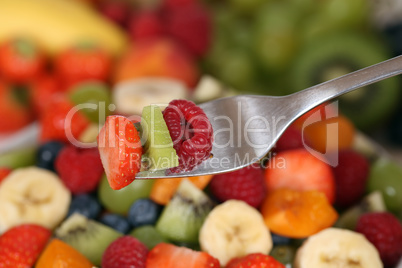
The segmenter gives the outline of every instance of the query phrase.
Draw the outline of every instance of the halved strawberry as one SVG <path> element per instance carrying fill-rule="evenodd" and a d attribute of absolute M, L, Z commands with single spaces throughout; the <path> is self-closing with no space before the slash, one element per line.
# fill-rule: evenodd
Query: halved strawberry
<path fill-rule="evenodd" d="M 203 252 L 194 251 L 188 248 L 176 246 L 172 244 L 164 243 L 160 243 L 151 250 L 148 254 L 146 262 L 146 267 L 149 268 L 215 268 L 219 268 L 220 264 L 218 260 L 207 253 Z"/>
<path fill-rule="evenodd" d="M 304 149 L 295 149 L 281 152 L 271 158 L 265 173 L 265 179 L 268 191 L 269 192 L 281 188 L 285 188 L 302 191 L 309 190 L 317 190 L 323 192 L 327 197 L 329 202 L 333 204 L 335 197 L 335 182 L 333 173 L 331 168 L 328 164 L 317 158 Z"/>
<path fill-rule="evenodd" d="M 141 162 L 142 148 L 139 134 L 131 121 L 123 116 L 108 116 L 105 124 L 102 128 L 98 136 L 98 147 L 103 165 L 110 187 L 115 190 L 120 189 L 130 184 L 135 178 L 136 173 L 140 170 Z"/>
<path fill-rule="evenodd" d="M 41 226 L 34 224 L 24 224 L 13 227 L 0 236 L 0 267 L 4 268 L 13 267 L 33 267 L 37 259 L 51 236 L 51 231 Z"/>

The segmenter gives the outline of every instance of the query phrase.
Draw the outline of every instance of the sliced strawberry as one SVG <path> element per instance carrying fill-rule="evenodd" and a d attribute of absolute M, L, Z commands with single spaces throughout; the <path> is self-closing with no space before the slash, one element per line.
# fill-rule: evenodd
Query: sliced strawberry
<path fill-rule="evenodd" d="M 233 259 L 224 267 L 227 268 L 231 268 L 258 267 L 281 268 L 285 268 L 285 266 L 271 256 L 266 255 L 261 253 L 253 253 L 242 257 Z"/>
<path fill-rule="evenodd" d="M 109 184 L 112 189 L 117 190 L 129 185 L 135 178 L 136 173 L 140 170 L 141 162 L 142 148 L 139 134 L 138 132 L 130 120 L 122 116 L 108 116 L 106 122 L 98 136 L 98 147 Z"/>
<path fill-rule="evenodd" d="M 265 173 L 265 179 L 267 186 L 268 192 L 281 188 L 285 188 L 302 191 L 309 190 L 317 190 L 323 192 L 327 197 L 329 202 L 333 204 L 335 197 L 335 182 L 333 173 L 330 166 L 321 160 L 312 155 L 306 149 L 295 149 L 281 152 L 271 158 Z"/>
<path fill-rule="evenodd" d="M 26 224 L 14 227 L 5 232 L 0 238 L 0 267 L 32 267 L 51 236 L 51 231 L 41 226 L 34 224 Z"/>
<path fill-rule="evenodd" d="M 194 251 L 188 248 L 176 246 L 172 244 L 160 243 L 151 250 L 148 254 L 146 265 L 147 268 L 213 268 L 219 268 L 220 265 L 218 260 L 207 253 L 203 252 Z"/>

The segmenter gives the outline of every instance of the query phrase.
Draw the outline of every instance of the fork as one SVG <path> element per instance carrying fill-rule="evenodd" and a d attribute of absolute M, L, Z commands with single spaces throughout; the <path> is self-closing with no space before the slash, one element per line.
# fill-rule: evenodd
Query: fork
<path fill-rule="evenodd" d="M 346 93 L 382 80 L 402 73 L 402 55 L 396 57 L 303 90 L 290 95 L 282 96 L 241 95 L 213 100 L 200 105 L 211 122 L 214 133 L 214 139 L 211 158 L 206 160 L 189 172 L 172 173 L 167 170 L 161 170 L 156 172 L 148 171 L 139 172 L 136 177 L 141 179 L 152 178 L 165 178 L 197 176 L 230 172 L 252 164 L 264 158 L 268 154 L 282 134 L 291 123 L 310 110 L 319 105 Z"/>

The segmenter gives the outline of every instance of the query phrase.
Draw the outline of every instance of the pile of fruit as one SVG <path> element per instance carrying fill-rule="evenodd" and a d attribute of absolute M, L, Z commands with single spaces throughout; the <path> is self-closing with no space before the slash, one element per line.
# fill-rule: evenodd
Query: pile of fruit
<path fill-rule="evenodd" d="M 133 175 L 141 169 L 156 170 L 170 168 L 173 173 L 190 169 L 210 156 L 212 132 L 208 121 L 191 118 L 204 115 L 202 110 L 186 99 L 202 101 L 231 94 L 214 80 L 200 79 L 201 73 L 211 73 L 233 88 L 269 94 L 289 93 L 388 58 L 386 45 L 372 40 L 373 27 L 367 27 L 369 10 L 365 0 L 288 0 L 284 1 L 240 0 L 215 1 L 175 0 L 152 1 L 76 0 L 35 0 L 28 1 L 0 0 L 0 135 L 11 135 L 36 120 L 40 125 L 39 146 L 0 153 L 0 267 L 89 267 L 201 268 L 279 267 L 309 268 L 322 267 L 395 267 L 402 257 L 402 168 L 381 153 L 377 147 L 360 135 L 357 129 L 381 122 L 396 106 L 399 95 L 398 84 L 393 80 L 387 80 L 345 97 L 340 103 L 342 115 L 330 104 L 325 104 L 309 112 L 292 124 L 263 161 L 231 173 L 186 178 L 135 180 Z M 192 130 L 195 124 L 204 130 L 197 134 L 176 131 L 184 128 L 176 110 L 189 115 L 185 119 Z M 117 144 L 122 140 L 140 144 L 121 151 L 109 146 L 110 142 Z M 304 127 L 305 120 L 317 114 L 322 120 Z M 122 151 L 130 156 L 130 161 L 119 161 Z M 169 104 L 164 111 L 151 103 Z M 188 139 L 205 146 L 192 148 Z M 148 136 L 147 143 L 141 144 L 141 135 Z M 127 128 L 119 132 L 122 123 Z M 328 130 L 336 124 L 336 131 Z"/>

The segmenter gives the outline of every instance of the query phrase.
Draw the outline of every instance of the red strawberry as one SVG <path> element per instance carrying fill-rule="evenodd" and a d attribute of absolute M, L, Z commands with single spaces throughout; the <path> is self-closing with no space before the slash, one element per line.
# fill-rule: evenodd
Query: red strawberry
<path fill-rule="evenodd" d="M 395 267 L 402 255 L 402 226 L 398 219 L 390 213 L 386 212 L 379 212 L 375 213 L 368 213 L 361 216 L 357 222 L 356 231 L 362 233 L 378 250 L 385 267 Z"/>
<path fill-rule="evenodd" d="M 40 50 L 32 40 L 26 39 L 13 39 L 5 42 L 0 45 L 0 73 L 9 81 L 13 83 L 25 83 L 35 78 L 43 72 L 46 62 L 44 53 Z"/>
<path fill-rule="evenodd" d="M 10 174 L 12 170 L 8 168 L 2 167 L 0 167 L 0 183 Z"/>
<path fill-rule="evenodd" d="M 209 49 L 211 41 L 211 21 L 210 16 L 204 7 L 198 3 L 194 3 L 194 4 L 178 5 L 173 8 L 169 8 L 169 6 L 163 10 L 164 20 L 164 24 L 166 28 L 166 32 L 191 52 L 194 56 L 199 57 L 203 56 Z"/>
<path fill-rule="evenodd" d="M 102 257 L 102 268 L 119 268 L 123 267 L 140 268 L 145 268 L 145 266 L 148 250 L 146 246 L 134 237 L 130 236 L 123 236 L 111 243 L 105 251 Z"/>
<path fill-rule="evenodd" d="M 61 86 L 56 76 L 50 75 L 45 75 L 32 82 L 30 86 L 31 92 L 31 102 L 34 109 L 37 114 L 40 115 L 46 111 L 47 107 L 54 97 L 56 95 L 62 91 Z"/>
<path fill-rule="evenodd" d="M 95 190 L 103 174 L 103 168 L 98 150 L 95 148 L 80 149 L 71 145 L 63 148 L 57 157 L 55 163 L 55 168 L 61 179 L 68 189 L 74 194 L 88 193 Z"/>
<path fill-rule="evenodd" d="M 242 268 L 246 267 L 255 268 L 263 267 L 270 268 L 285 268 L 285 266 L 281 263 L 276 260 L 272 257 L 261 253 L 253 253 L 243 257 L 233 259 L 224 267 L 227 268 Z"/>
<path fill-rule="evenodd" d="M 117 190 L 129 185 L 135 178 L 136 173 L 140 170 L 141 162 L 142 148 L 139 134 L 138 132 L 130 120 L 122 116 L 108 116 L 105 124 L 102 128 L 98 136 L 98 147 L 109 184 L 112 189 Z"/>
<path fill-rule="evenodd" d="M 133 39 L 138 39 L 153 38 L 162 35 L 163 29 L 162 23 L 156 11 L 143 11 L 134 15 L 129 24 L 129 30 L 130 34 Z"/>
<path fill-rule="evenodd" d="M 15 131 L 25 126 L 31 122 L 32 116 L 29 108 L 24 99 L 28 93 L 25 89 L 14 89 L 10 86 L 0 81 L 0 133 L 7 133 Z"/>
<path fill-rule="evenodd" d="M 231 199 L 235 199 L 244 201 L 250 205 L 254 207 L 258 207 L 265 197 L 266 191 L 263 172 L 259 165 L 253 165 L 246 167 L 239 170 L 227 173 L 216 175 L 213 177 L 210 183 L 210 189 L 213 195 L 222 202 Z"/>
<path fill-rule="evenodd" d="M 289 126 L 285 131 L 279 139 L 276 144 L 275 151 L 277 152 L 294 149 L 303 148 L 304 146 L 303 140 L 302 138 L 302 134 L 301 130 L 293 126 Z"/>
<path fill-rule="evenodd" d="M 51 231 L 41 226 L 33 224 L 26 224 L 13 227 L 0 236 L 0 268 L 13 268 L 32 267 L 51 236 Z"/>
<path fill-rule="evenodd" d="M 74 107 L 72 103 L 67 100 L 64 96 L 57 97 L 59 98 L 54 98 L 48 106 L 40 120 L 41 125 L 40 140 L 45 141 L 55 140 L 63 142 L 68 142 L 73 139 L 77 139 L 82 132 L 87 128 L 90 123 L 88 119 L 78 110 L 73 110 Z M 68 116 L 72 115 L 72 117 Z"/>
<path fill-rule="evenodd" d="M 335 193 L 335 182 L 331 167 L 329 165 L 312 155 L 306 149 L 295 149 L 281 152 L 273 156 L 268 163 L 265 175 L 265 181 L 269 192 L 281 188 L 287 188 L 295 190 L 317 190 L 323 192 L 327 197 L 330 203 L 334 203 Z"/>
<path fill-rule="evenodd" d="M 335 174 L 336 194 L 336 204 L 342 207 L 348 207 L 358 202 L 363 195 L 365 191 L 369 172 L 369 164 L 367 159 L 360 154 L 351 150 L 339 151 L 339 162 L 337 166 L 333 168 L 334 176 Z"/>
<path fill-rule="evenodd" d="M 172 244 L 160 243 L 153 248 L 149 253 L 146 262 L 146 267 L 149 268 L 215 268 L 219 268 L 220 265 L 218 260 L 207 253 L 203 252 L 194 251 L 188 248 L 176 246 Z"/>

